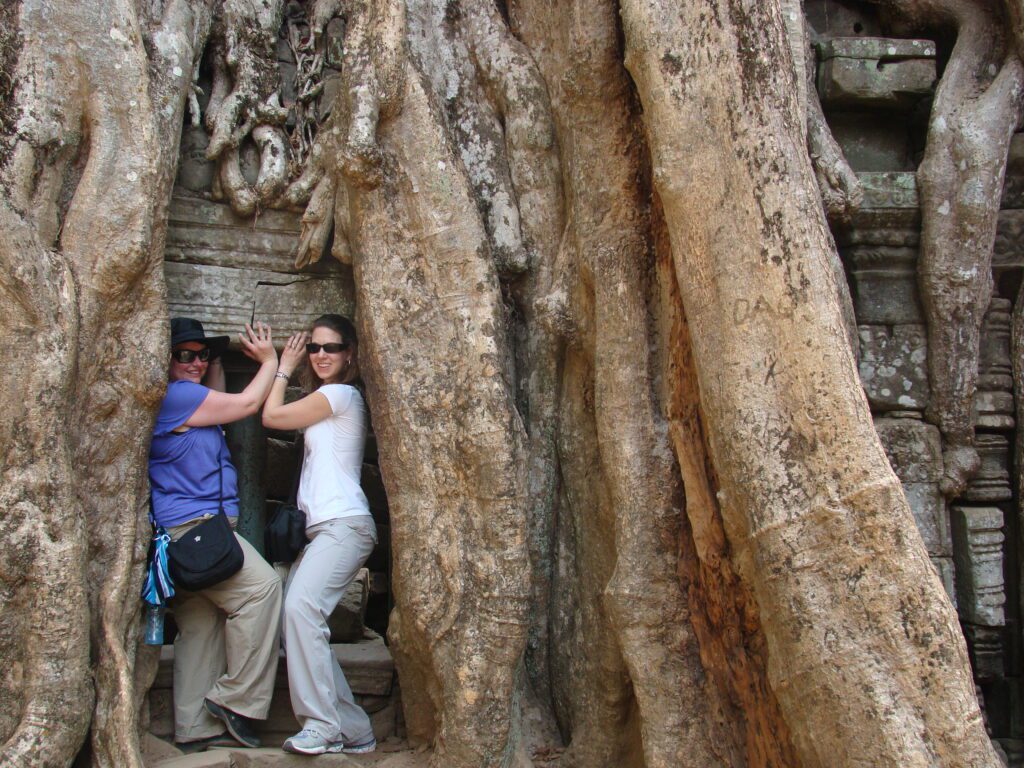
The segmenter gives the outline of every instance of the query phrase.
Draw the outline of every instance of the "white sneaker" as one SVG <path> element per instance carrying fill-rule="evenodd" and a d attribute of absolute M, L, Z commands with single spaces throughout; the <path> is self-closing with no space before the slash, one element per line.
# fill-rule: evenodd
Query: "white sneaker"
<path fill-rule="evenodd" d="M 344 745 L 342 741 L 331 742 L 316 731 L 311 729 L 304 729 L 285 741 L 282 747 L 284 751 L 300 754 L 313 755 L 328 753 L 338 753 L 343 751 Z"/>
<path fill-rule="evenodd" d="M 358 743 L 351 743 L 345 744 L 341 751 L 347 754 L 363 754 L 375 751 L 376 747 L 376 740 L 372 734 L 365 740 Z"/>

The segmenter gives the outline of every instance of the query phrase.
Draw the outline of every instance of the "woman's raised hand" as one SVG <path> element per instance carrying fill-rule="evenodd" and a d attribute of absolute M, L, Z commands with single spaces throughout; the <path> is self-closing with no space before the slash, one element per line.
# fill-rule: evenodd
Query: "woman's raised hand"
<path fill-rule="evenodd" d="M 305 354 L 305 346 L 307 339 L 307 334 L 304 332 L 297 332 L 290 337 L 283 348 L 279 365 L 279 369 L 290 376 L 302 361 Z"/>
<path fill-rule="evenodd" d="M 277 353 L 273 346 L 271 327 L 261 322 L 256 322 L 255 328 L 246 323 L 245 328 L 245 333 L 239 332 L 240 342 L 243 352 L 250 358 L 262 364 L 277 361 Z"/>

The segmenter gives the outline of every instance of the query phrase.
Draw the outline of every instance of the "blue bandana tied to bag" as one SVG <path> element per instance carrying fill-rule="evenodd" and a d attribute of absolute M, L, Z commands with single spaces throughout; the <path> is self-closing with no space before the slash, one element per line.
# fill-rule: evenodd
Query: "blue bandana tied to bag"
<path fill-rule="evenodd" d="M 167 602 L 175 593 L 173 582 L 168 569 L 167 548 L 170 541 L 170 534 L 161 526 L 156 529 L 152 543 L 149 564 L 141 595 L 142 599 L 150 606 L 165 606 Z"/>

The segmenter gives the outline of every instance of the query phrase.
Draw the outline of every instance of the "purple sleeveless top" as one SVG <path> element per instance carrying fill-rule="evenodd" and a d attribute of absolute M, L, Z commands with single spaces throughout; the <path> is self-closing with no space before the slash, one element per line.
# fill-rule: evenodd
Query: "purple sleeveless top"
<path fill-rule="evenodd" d="M 149 459 L 149 469 L 154 515 L 157 524 L 166 527 L 176 526 L 203 515 L 217 513 L 222 499 L 225 512 L 231 518 L 238 515 L 237 477 L 221 428 L 217 426 L 191 428 L 182 433 L 172 432 L 191 417 L 211 391 L 207 387 L 188 381 L 176 381 L 169 384 L 156 421 Z"/>

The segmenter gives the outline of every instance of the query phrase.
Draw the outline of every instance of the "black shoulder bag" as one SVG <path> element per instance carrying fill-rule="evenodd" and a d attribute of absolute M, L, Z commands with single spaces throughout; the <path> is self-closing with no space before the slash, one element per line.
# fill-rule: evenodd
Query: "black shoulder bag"
<path fill-rule="evenodd" d="M 175 585 L 190 591 L 197 591 L 211 587 L 231 577 L 241 569 L 244 562 L 244 552 L 235 536 L 223 507 L 222 467 L 218 455 L 218 470 L 220 489 L 218 514 L 193 527 L 177 540 L 170 543 L 167 548 L 169 571 Z"/>
<path fill-rule="evenodd" d="M 300 436 L 299 445 L 301 460 L 289 502 L 280 504 L 274 512 L 267 524 L 264 533 L 264 555 L 268 562 L 290 563 L 294 561 L 307 543 L 306 529 L 306 514 L 296 506 L 298 488 L 304 461 L 304 440 Z"/>

